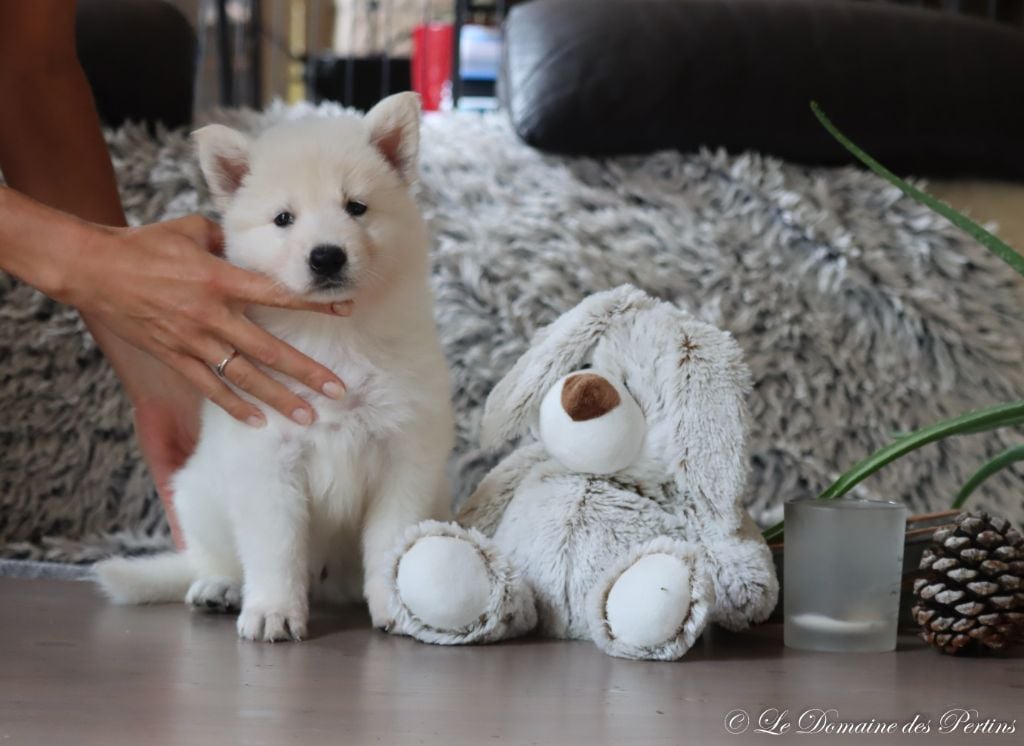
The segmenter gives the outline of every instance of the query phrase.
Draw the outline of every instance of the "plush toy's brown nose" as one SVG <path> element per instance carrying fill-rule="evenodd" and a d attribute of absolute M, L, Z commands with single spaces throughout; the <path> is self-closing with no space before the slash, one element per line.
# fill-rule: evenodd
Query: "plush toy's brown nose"
<path fill-rule="evenodd" d="M 617 407 L 621 400 L 617 391 L 604 377 L 591 373 L 579 373 L 568 378 L 564 383 L 561 398 L 562 407 L 573 421 L 583 421 L 598 418 Z"/>

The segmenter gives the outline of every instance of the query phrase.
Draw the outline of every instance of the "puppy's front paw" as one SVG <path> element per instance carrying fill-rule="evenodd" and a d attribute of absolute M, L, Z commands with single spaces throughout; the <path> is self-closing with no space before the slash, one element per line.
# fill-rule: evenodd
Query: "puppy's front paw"
<path fill-rule="evenodd" d="M 271 609 L 246 605 L 238 617 L 237 626 L 238 633 L 241 639 L 270 642 L 292 640 L 298 641 L 306 637 L 308 613 L 307 609 Z"/>
<path fill-rule="evenodd" d="M 223 577 L 209 577 L 197 579 L 193 582 L 186 595 L 185 602 L 198 611 L 210 613 L 225 613 L 238 611 L 241 606 L 241 588 L 239 582 Z"/>
<path fill-rule="evenodd" d="M 378 578 L 367 581 L 365 593 L 373 627 L 387 633 L 392 631 L 395 627 L 394 616 L 390 613 L 389 592 L 388 584 L 382 579 Z"/>

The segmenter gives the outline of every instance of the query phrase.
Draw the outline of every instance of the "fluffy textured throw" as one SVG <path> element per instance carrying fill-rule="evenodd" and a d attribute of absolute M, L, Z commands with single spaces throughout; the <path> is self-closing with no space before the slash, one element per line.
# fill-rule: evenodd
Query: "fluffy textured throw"
<path fill-rule="evenodd" d="M 736 335 L 753 373 L 751 474 L 746 504 L 763 525 L 780 518 L 784 499 L 815 494 L 849 465 L 902 432 L 1024 393 L 1024 283 L 982 248 L 869 173 L 851 169 L 809 169 L 753 154 L 679 153 L 597 160 L 548 157 L 520 143 L 500 115 L 437 115 L 425 120 L 420 197 L 436 236 L 433 279 L 438 321 L 452 372 L 459 441 L 450 466 L 457 500 L 463 501 L 501 454 L 482 451 L 477 438 L 483 402 L 492 387 L 526 349 L 531 335 L 592 292 L 628 283 L 688 308 L 699 317 Z M 113 552 L 139 552 L 169 545 L 166 524 L 133 440 L 130 405 L 75 313 L 0 274 L 0 557 L 85 562 Z M 155 139 L 131 125 L 108 135 L 127 212 L 133 224 L 175 217 L 194 211 L 213 213 L 186 132 L 161 132 Z M 906 501 L 914 513 L 944 508 L 978 464 L 1018 438 L 1016 432 L 951 439 L 895 463 L 863 485 L 864 494 Z M 977 505 L 1019 521 L 1024 518 L 1023 470 L 994 477 L 974 498 Z M 224 113 L 215 119 L 254 130 L 275 119 L 312 113 L 308 107 Z"/>

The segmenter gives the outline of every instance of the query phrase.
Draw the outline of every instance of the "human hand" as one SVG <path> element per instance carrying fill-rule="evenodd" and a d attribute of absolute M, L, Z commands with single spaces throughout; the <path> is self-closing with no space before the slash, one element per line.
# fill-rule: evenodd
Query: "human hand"
<path fill-rule="evenodd" d="M 89 240 L 71 250 L 58 286 L 49 293 L 92 317 L 117 336 L 165 364 L 236 419 L 260 427 L 266 422 L 259 408 L 239 397 L 210 368 L 238 351 L 225 373 L 232 384 L 302 425 L 311 423 L 316 417 L 309 403 L 257 367 L 256 362 L 282 373 L 333 399 L 344 395 L 344 384 L 330 371 L 245 318 L 244 309 L 249 303 L 348 316 L 351 304 L 316 303 L 296 297 L 266 277 L 238 268 L 210 253 L 219 251 L 222 240 L 218 225 L 197 215 L 132 229 L 96 227 Z M 166 423 L 167 412 L 156 406 L 148 418 Z M 174 453 L 166 452 L 164 462 L 175 462 Z M 128 391 L 138 403 L 138 394 Z"/>

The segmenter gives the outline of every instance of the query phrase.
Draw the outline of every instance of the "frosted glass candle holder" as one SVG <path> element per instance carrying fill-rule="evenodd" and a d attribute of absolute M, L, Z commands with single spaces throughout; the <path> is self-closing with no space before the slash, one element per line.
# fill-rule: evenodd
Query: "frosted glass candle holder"
<path fill-rule="evenodd" d="M 834 500 L 798 499 L 785 504 L 784 583 L 785 646 L 801 649 L 840 652 L 879 652 L 895 650 L 896 643 L 903 552 L 907 511 L 903 505 L 896 502 L 843 498 Z"/>

